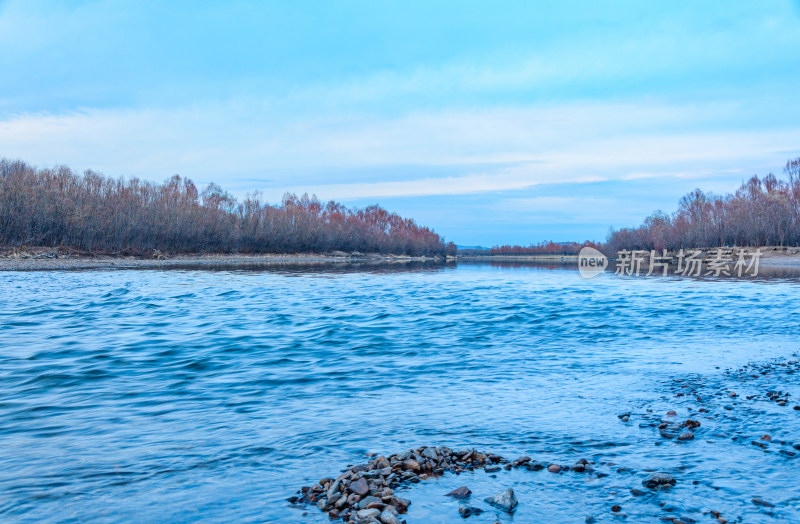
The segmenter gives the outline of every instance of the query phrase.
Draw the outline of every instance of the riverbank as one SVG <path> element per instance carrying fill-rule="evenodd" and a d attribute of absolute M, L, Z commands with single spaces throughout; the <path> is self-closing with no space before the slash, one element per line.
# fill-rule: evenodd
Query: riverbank
<path fill-rule="evenodd" d="M 577 265 L 578 255 L 463 255 L 459 255 L 457 259 L 467 261 L 512 262 L 526 262 L 571 265 Z M 760 248 L 762 255 L 759 262 L 760 265 L 770 267 L 783 267 L 800 266 L 800 247 L 765 246 Z M 677 262 L 677 252 L 668 252 L 667 255 L 673 257 L 673 263 Z M 704 249 L 703 252 L 710 252 L 714 249 Z M 750 252 L 754 248 L 745 248 Z"/>
<path fill-rule="evenodd" d="M 294 254 L 190 254 L 170 255 L 157 252 L 150 256 L 135 256 L 96 254 L 71 250 L 40 248 L 17 249 L 13 248 L 0 248 L 0 271 L 60 270 L 177 268 L 239 266 L 269 266 L 287 264 L 373 264 L 458 261 L 471 262 L 511 262 L 570 266 L 577 265 L 577 256 L 571 255 L 460 255 L 456 257 L 436 257 L 335 252 L 330 253 Z M 800 268 L 800 247 L 763 247 L 760 267 L 777 268 Z"/>
<path fill-rule="evenodd" d="M 330 254 L 223 254 L 167 255 L 157 253 L 150 258 L 144 257 L 109 255 L 93 255 L 86 253 L 57 251 L 40 249 L 32 250 L 10 250 L 0 254 L 0 271 L 63 270 L 95 269 L 160 268 L 243 266 L 266 266 L 288 264 L 296 265 L 309 264 L 398 263 L 446 261 L 443 257 L 416 257 L 408 256 L 335 252 Z"/>

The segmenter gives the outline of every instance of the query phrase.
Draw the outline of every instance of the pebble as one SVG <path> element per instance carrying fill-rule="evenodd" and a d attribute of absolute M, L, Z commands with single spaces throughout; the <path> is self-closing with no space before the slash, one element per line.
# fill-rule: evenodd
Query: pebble
<path fill-rule="evenodd" d="M 393 513 L 388 509 L 385 509 L 379 516 L 381 523 L 386 524 L 402 524 L 402 521 Z"/>
<path fill-rule="evenodd" d="M 363 509 L 367 508 L 371 505 L 377 503 L 382 505 L 381 499 L 374 496 L 366 496 L 359 501 L 359 507 Z"/>
<path fill-rule="evenodd" d="M 369 493 L 369 487 L 367 481 L 363 478 L 361 478 L 350 484 L 349 489 L 354 493 L 358 495 L 363 497 Z"/>
<path fill-rule="evenodd" d="M 773 504 L 762 499 L 757 497 L 752 499 L 752 503 L 759 506 L 768 507 L 775 507 L 774 504 Z"/>
<path fill-rule="evenodd" d="M 684 432 L 680 434 L 679 434 L 677 438 L 677 440 L 682 441 L 687 441 L 692 440 L 696 437 L 694 437 L 694 433 L 690 432 Z"/>
<path fill-rule="evenodd" d="M 381 511 L 378 510 L 373 508 L 374 509 L 367 509 L 359 510 L 356 515 L 360 518 L 380 517 Z"/>
<path fill-rule="evenodd" d="M 560 465 L 558 464 L 552 463 L 547 466 L 547 470 L 552 473 L 559 473 L 562 469 Z"/>

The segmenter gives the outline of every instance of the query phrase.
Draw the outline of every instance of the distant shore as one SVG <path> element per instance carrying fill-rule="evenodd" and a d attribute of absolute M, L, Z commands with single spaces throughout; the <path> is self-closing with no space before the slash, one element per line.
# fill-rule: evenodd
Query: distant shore
<path fill-rule="evenodd" d="M 505 261 L 514 262 L 533 262 L 570 265 L 577 264 L 578 255 L 504 255 L 500 254 L 492 255 L 459 255 L 457 259 L 465 261 L 492 261 L 501 262 Z M 785 267 L 800 266 L 800 247 L 789 247 L 768 246 L 760 248 L 762 255 L 760 259 L 759 264 L 763 266 L 774 267 Z M 670 252 L 669 255 L 676 256 L 678 254 Z M 745 248 L 749 250 L 753 250 L 753 248 Z"/>
<path fill-rule="evenodd" d="M 397 255 L 363 254 L 257 254 L 200 254 L 162 255 L 152 258 L 129 256 L 72 254 L 60 254 L 55 252 L 0 254 L 0 271 L 65 270 L 92 269 L 164 268 L 232 266 L 258 266 L 292 264 L 350 264 L 399 263 L 445 261 L 444 257 L 417 257 Z"/>
<path fill-rule="evenodd" d="M 101 254 L 97 255 L 78 252 L 66 252 L 41 248 L 0 251 L 0 271 L 59 270 L 98 269 L 207 267 L 222 266 L 264 266 L 288 264 L 371 264 L 460 261 L 467 262 L 522 262 L 569 265 L 577 265 L 577 255 L 463 255 L 443 257 L 435 257 L 335 252 L 322 254 L 187 254 L 167 255 L 157 254 L 151 257 Z M 759 264 L 764 267 L 800 267 L 800 248 L 765 247 Z"/>

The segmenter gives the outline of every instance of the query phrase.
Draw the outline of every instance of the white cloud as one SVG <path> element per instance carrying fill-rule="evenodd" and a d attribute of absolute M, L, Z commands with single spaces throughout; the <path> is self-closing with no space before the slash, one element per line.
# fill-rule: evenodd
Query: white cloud
<path fill-rule="evenodd" d="M 23 115 L 0 123 L 0 155 L 23 159 L 42 166 L 64 163 L 79 169 L 93 168 L 114 176 L 130 175 L 159 180 L 177 172 L 198 180 L 239 185 L 237 181 L 257 175 L 275 182 L 261 188 L 269 199 L 276 199 L 286 190 L 314 192 L 325 199 L 457 194 L 508 190 L 548 183 L 568 183 L 670 176 L 709 177 L 776 169 L 785 161 L 787 151 L 798 151 L 800 126 L 765 130 L 727 124 L 733 113 L 730 102 L 695 105 L 640 103 L 579 103 L 548 107 L 495 108 L 478 111 L 441 111 L 388 118 L 361 116 L 293 121 L 262 105 L 237 102 L 163 110 L 89 110 L 62 115 Z M 370 180 L 347 180 L 346 169 L 365 170 L 390 166 L 398 174 L 393 179 L 384 168 Z M 411 181 L 402 175 L 403 166 L 426 166 L 428 174 L 441 167 L 443 176 L 427 175 Z M 324 179 L 325 169 L 336 169 L 335 179 Z M 720 107 L 727 120 L 720 125 Z"/>

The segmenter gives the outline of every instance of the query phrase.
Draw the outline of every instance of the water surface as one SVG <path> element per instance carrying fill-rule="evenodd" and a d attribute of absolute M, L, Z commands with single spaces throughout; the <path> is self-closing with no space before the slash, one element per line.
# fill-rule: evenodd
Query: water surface
<path fill-rule="evenodd" d="M 365 459 L 367 451 L 387 454 L 422 445 L 472 447 L 513 457 L 522 455 L 569 464 L 580 458 L 613 464 L 606 479 L 522 471 L 447 476 L 410 487 L 403 494 L 413 501 L 408 522 L 456 522 L 457 504 L 441 495 L 463 483 L 473 490 L 476 503 L 510 484 L 521 501 L 513 521 L 582 522 L 586 514 L 614 522 L 608 507 L 619 502 L 631 521 L 655 521 L 668 510 L 703 521 L 702 510 L 720 510 L 730 521 L 769 522 L 800 519 L 797 460 L 779 451 L 800 440 L 799 410 L 726 397 L 732 388 L 757 395 L 771 385 L 799 396 L 797 373 L 744 382 L 725 371 L 748 362 L 790 358 L 798 349 L 800 289 L 795 278 L 764 278 L 754 281 L 602 276 L 584 281 L 573 268 L 462 264 L 454 266 L 330 269 L 281 267 L 270 270 L 183 270 L 0 272 L 0 519 L 39 521 L 209 521 L 328 522 L 315 507 L 293 507 L 284 500 L 299 488 Z M 696 416 L 698 395 L 711 410 L 695 441 L 681 444 L 662 438 L 650 419 L 675 408 L 682 417 Z M 680 482 L 670 493 L 633 498 L 648 468 L 671 472 Z M 762 448 L 750 444 L 766 432 L 787 442 Z M 509 521 L 506 516 L 488 512 L 470 522 Z M 758 495 L 776 504 L 775 508 L 756 507 L 750 500 Z M 693 396 L 675 396 L 688 383 Z M 632 412 L 626 424 L 617 415 Z"/>

